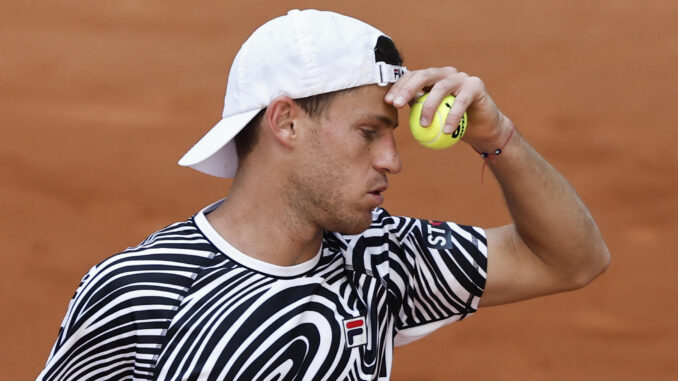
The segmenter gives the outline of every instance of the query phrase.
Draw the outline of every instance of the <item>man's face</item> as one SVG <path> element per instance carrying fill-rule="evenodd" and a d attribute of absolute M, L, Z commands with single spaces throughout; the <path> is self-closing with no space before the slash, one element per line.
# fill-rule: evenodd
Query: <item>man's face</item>
<path fill-rule="evenodd" d="M 316 223 L 321 228 L 344 233 L 356 234 L 365 230 L 371 222 L 371 210 L 383 203 L 382 193 L 388 187 L 387 175 L 400 172 L 401 164 L 396 147 L 393 132 L 398 123 L 397 109 L 383 101 L 388 88 L 370 85 L 344 92 L 333 98 L 325 113 L 315 120 L 309 117 L 301 120 L 298 127 L 303 140 L 299 147 L 299 161 L 292 177 L 293 188 L 297 191 L 289 198 L 300 212 L 306 214 L 305 218 Z"/>

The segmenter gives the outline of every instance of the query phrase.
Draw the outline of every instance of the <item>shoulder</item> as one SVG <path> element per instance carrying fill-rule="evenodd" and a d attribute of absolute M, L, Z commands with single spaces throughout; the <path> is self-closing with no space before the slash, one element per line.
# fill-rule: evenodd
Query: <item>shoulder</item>
<path fill-rule="evenodd" d="M 109 265 L 116 263 L 132 263 L 138 261 L 152 261 L 149 263 L 164 264 L 173 263 L 187 265 L 199 265 L 205 263 L 206 259 L 212 258 L 217 250 L 196 225 L 192 216 L 188 220 L 173 223 L 153 233 L 136 246 L 130 247 L 110 257 L 100 264 Z"/>
<path fill-rule="evenodd" d="M 475 246 L 486 246 L 486 234 L 484 229 L 479 227 L 460 224 L 454 222 L 444 221 L 439 221 L 402 216 L 392 216 L 382 209 L 376 210 L 375 217 L 372 225 L 369 229 L 380 229 L 386 232 L 396 241 L 403 244 L 407 241 L 417 241 L 432 249 L 448 249 L 454 246 L 464 246 L 468 244 Z"/>
<path fill-rule="evenodd" d="M 439 241 L 435 234 L 441 234 L 445 236 L 451 236 L 474 242 L 477 241 L 484 244 L 486 240 L 484 230 L 478 227 L 464 225 L 451 222 L 436 221 L 404 216 L 393 216 L 386 209 L 380 208 L 375 208 L 372 213 L 372 222 L 368 229 L 361 233 L 356 235 L 350 235 L 334 232 L 330 232 L 338 241 L 347 242 L 373 237 L 380 237 L 387 238 L 395 242 L 400 243 L 406 240 L 421 240 L 425 241 L 429 238 L 435 241 Z M 451 241 L 446 240 L 448 244 Z"/>
<path fill-rule="evenodd" d="M 332 233 L 330 243 L 353 257 L 368 254 L 374 259 L 375 255 L 382 256 L 384 260 L 410 258 L 424 254 L 428 255 L 432 253 L 441 252 L 466 255 L 472 257 L 472 261 L 485 264 L 487 254 L 487 242 L 485 230 L 479 227 L 463 225 L 452 222 L 426 220 L 403 216 L 393 216 L 384 209 L 378 208 L 373 211 L 373 220 L 369 228 L 357 235 L 347 235 L 339 233 Z"/>
<path fill-rule="evenodd" d="M 138 245 L 111 256 L 94 266 L 83 280 L 86 290 L 90 291 L 94 300 L 98 299 L 107 294 L 120 292 L 124 289 L 131 290 L 140 288 L 169 287 L 184 287 L 192 282 L 198 272 L 216 260 L 216 250 L 195 225 L 191 218 L 185 221 L 172 224 L 153 233 Z"/>
<path fill-rule="evenodd" d="M 139 244 L 128 248 L 121 252 L 111 256 L 94 267 L 101 268 L 130 265 L 143 263 L 147 265 L 166 265 L 172 263 L 187 265 L 193 264 L 198 265 L 206 259 L 216 250 L 196 226 L 191 219 L 174 223 L 151 234 Z"/>
<path fill-rule="evenodd" d="M 131 247 L 104 260 L 92 267 L 84 277 L 69 305 L 67 313 L 62 323 L 59 335 L 47 366 L 50 372 L 58 372 L 62 365 L 76 366 L 85 358 L 89 360 L 112 348 L 128 348 L 131 343 L 139 341 L 151 343 L 156 341 L 174 315 L 200 271 L 222 257 L 215 255 L 215 250 L 190 219 L 185 221 L 172 224 L 152 234 L 137 246 Z M 70 353 L 87 352 L 86 357 L 69 357 Z M 107 342 L 106 346 L 100 346 L 99 342 Z M 128 354 L 135 355 L 131 349 Z"/>

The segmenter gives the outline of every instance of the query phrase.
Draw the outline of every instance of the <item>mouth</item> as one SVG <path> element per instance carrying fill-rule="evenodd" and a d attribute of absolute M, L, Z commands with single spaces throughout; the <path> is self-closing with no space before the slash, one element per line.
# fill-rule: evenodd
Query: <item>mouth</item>
<path fill-rule="evenodd" d="M 384 196 L 381 194 L 384 192 L 388 189 L 388 185 L 382 185 L 371 190 L 367 193 L 372 197 L 377 206 L 382 204 L 384 200 Z"/>

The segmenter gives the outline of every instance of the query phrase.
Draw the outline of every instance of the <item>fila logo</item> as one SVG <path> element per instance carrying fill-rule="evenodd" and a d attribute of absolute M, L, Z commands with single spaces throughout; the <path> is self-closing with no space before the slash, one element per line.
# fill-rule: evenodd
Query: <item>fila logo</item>
<path fill-rule="evenodd" d="M 347 348 L 358 347 L 356 346 L 365 345 L 367 341 L 367 337 L 366 326 L 364 317 L 353 318 L 355 319 L 344 320 L 343 325 Z"/>
<path fill-rule="evenodd" d="M 424 232 L 423 232 L 429 247 L 437 249 L 448 249 L 452 248 L 452 233 L 451 229 L 447 223 L 435 221 L 429 221 L 423 224 Z"/>

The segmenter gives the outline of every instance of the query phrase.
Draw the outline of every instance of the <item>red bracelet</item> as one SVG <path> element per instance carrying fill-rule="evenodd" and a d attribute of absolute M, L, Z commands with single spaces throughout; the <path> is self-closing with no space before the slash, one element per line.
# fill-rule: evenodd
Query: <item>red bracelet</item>
<path fill-rule="evenodd" d="M 492 153 L 482 152 L 477 151 L 474 147 L 475 151 L 480 154 L 484 161 L 483 166 L 481 170 L 481 185 L 484 184 L 484 171 L 489 161 L 494 162 L 495 158 L 502 153 L 503 150 L 510 140 L 514 132 L 515 128 L 513 126 L 510 133 L 508 137 L 502 146 L 496 149 Z"/>

